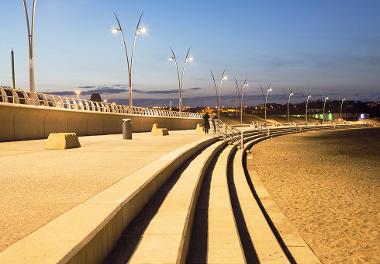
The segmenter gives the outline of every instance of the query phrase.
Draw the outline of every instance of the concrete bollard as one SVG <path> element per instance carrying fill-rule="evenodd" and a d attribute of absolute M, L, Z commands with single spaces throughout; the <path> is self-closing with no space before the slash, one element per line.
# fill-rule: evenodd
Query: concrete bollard
<path fill-rule="evenodd" d="M 131 140 L 132 138 L 132 123 L 131 119 L 123 119 L 123 125 L 122 123 L 123 129 L 123 139 L 126 140 Z"/>

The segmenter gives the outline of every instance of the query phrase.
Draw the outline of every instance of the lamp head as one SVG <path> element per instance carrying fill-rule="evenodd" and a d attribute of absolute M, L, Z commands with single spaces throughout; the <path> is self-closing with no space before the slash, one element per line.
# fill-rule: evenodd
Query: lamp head
<path fill-rule="evenodd" d="M 228 80 L 228 78 L 225 74 L 222 78 L 223 81 Z"/>
<path fill-rule="evenodd" d="M 171 62 L 175 60 L 175 58 L 174 57 L 170 57 L 167 59 Z"/>
<path fill-rule="evenodd" d="M 272 88 L 270 88 L 269 87 L 268 92 L 271 92 L 272 90 Z"/>
<path fill-rule="evenodd" d="M 326 97 L 325 100 L 328 100 L 329 98 L 330 97 Z"/>
<path fill-rule="evenodd" d="M 147 28 L 145 26 L 141 26 L 137 29 L 136 34 L 137 35 L 143 35 L 147 33 Z"/>
<path fill-rule="evenodd" d="M 293 91 L 292 94 L 291 92 L 289 96 L 293 96 L 294 95 Z"/>
<path fill-rule="evenodd" d="M 80 90 L 76 90 L 75 93 L 76 95 L 80 95 L 81 94 Z"/>
<path fill-rule="evenodd" d="M 185 61 L 186 63 L 190 63 L 195 59 L 191 56 L 188 56 L 189 57 L 186 57 Z"/>
<path fill-rule="evenodd" d="M 248 87 L 249 86 L 248 82 L 245 82 L 243 85 L 243 87 Z"/>
<path fill-rule="evenodd" d="M 122 30 L 118 27 L 112 27 L 111 31 L 112 31 L 113 34 L 116 34 L 120 31 Z"/>
<path fill-rule="evenodd" d="M 342 102 L 346 100 L 345 97 L 343 100 L 342 98 Z"/>

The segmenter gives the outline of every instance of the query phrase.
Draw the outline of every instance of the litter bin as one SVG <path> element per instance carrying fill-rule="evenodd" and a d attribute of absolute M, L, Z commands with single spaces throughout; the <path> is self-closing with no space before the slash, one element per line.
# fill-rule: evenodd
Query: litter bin
<path fill-rule="evenodd" d="M 127 139 L 128 140 L 132 139 L 132 123 L 130 119 L 123 119 L 123 139 Z"/>

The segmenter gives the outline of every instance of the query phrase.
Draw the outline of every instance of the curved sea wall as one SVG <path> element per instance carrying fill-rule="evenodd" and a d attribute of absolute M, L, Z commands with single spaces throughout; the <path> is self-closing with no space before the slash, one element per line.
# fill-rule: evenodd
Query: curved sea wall
<path fill-rule="evenodd" d="M 133 132 L 146 132 L 150 131 L 154 123 L 169 130 L 180 130 L 195 129 L 198 123 L 202 123 L 200 118 L 180 117 L 170 117 L 152 116 L 129 114 L 84 111 L 70 110 L 58 108 L 52 108 L 40 106 L 31 106 L 16 104 L 0 103 L 0 141 L 28 140 L 35 139 L 43 139 L 48 137 L 49 133 L 57 133 L 70 132 L 75 133 L 79 136 L 84 136 L 108 134 L 116 134 L 122 132 L 122 119 L 132 119 Z"/>

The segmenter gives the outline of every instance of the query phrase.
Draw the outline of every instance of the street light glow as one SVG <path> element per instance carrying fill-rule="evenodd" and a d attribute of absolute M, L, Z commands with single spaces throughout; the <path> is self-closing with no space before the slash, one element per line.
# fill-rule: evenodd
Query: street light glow
<path fill-rule="evenodd" d="M 112 27 L 111 31 L 112 31 L 113 34 L 117 34 L 121 29 L 117 27 Z"/>
<path fill-rule="evenodd" d="M 271 92 L 272 90 L 272 88 L 269 88 L 268 91 Z"/>
<path fill-rule="evenodd" d="M 142 35 L 146 33 L 147 33 L 147 27 L 143 26 L 142 26 L 138 28 L 136 32 L 136 35 Z"/>
<path fill-rule="evenodd" d="M 222 79 L 222 80 L 226 81 L 224 80 L 228 80 L 228 78 L 225 74 Z"/>

